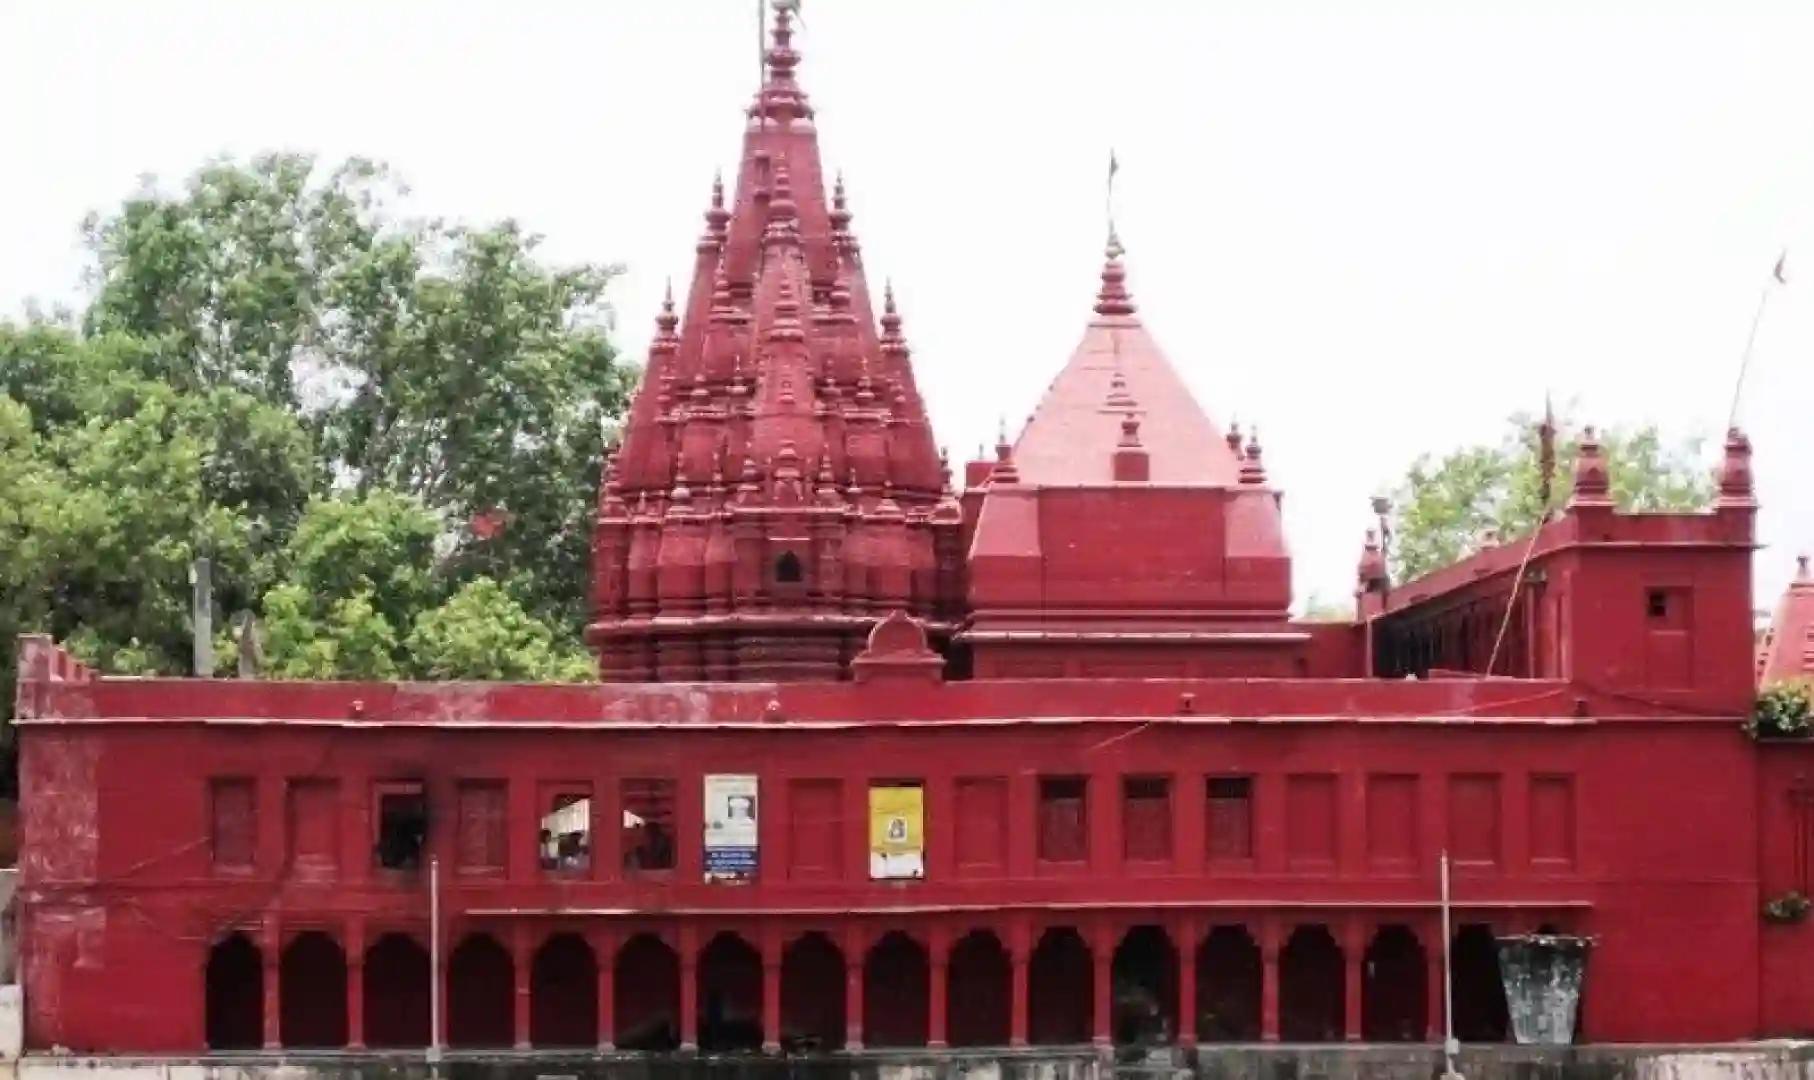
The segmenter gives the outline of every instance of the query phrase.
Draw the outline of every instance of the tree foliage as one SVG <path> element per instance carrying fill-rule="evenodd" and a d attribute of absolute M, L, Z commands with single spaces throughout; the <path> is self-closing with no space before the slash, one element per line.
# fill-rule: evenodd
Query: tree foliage
<path fill-rule="evenodd" d="M 1573 466 L 1579 450 L 1580 432 L 1565 422 L 1557 438 L 1555 479 L 1547 504 L 1542 497 L 1537 418 L 1521 413 L 1509 417 L 1507 433 L 1496 443 L 1463 447 L 1439 457 L 1420 456 L 1394 490 L 1390 560 L 1394 580 L 1408 581 L 1476 552 L 1491 535 L 1506 539 L 1530 532 L 1545 513 L 1565 505 L 1572 491 Z M 1620 509 L 1630 511 L 1696 510 L 1708 506 L 1713 490 L 1712 474 L 1700 463 L 1700 439 L 1667 440 L 1653 424 L 1632 428 L 1616 428 L 1597 435 L 1608 461 L 1613 500 Z"/>
<path fill-rule="evenodd" d="M 537 255 L 537 240 L 509 221 L 483 228 L 404 219 L 393 210 L 404 190 L 383 167 L 357 159 L 326 170 L 304 155 L 267 155 L 248 162 L 214 162 L 173 193 L 151 186 L 82 226 L 92 254 L 92 301 L 68 324 L 37 318 L 0 325 L 0 708 L 11 709 L 12 643 L 19 632 L 47 631 L 107 672 L 182 673 L 190 657 L 190 565 L 201 554 L 213 563 L 218 668 L 233 667 L 229 617 L 243 610 L 261 615 L 267 674 L 284 677 L 578 678 L 589 674 L 578 639 L 587 587 L 589 522 L 603 446 L 635 378 L 609 345 L 604 290 L 616 270 L 607 266 L 548 267 Z"/>

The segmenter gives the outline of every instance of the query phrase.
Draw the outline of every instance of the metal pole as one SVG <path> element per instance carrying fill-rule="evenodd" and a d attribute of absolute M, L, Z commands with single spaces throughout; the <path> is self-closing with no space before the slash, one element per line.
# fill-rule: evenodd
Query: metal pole
<path fill-rule="evenodd" d="M 1454 1033 L 1453 1016 L 1452 950 L 1450 864 L 1447 852 L 1444 848 L 1440 854 L 1440 878 L 1443 966 L 1445 1077 L 1459 1079 L 1460 1075 L 1455 1066 L 1459 1045 Z"/>
<path fill-rule="evenodd" d="M 1761 292 L 1748 333 L 1736 379 L 1728 419 L 1728 429 L 1736 425 L 1744 384 L 1760 324 L 1771 292 L 1771 283 L 1767 282 Z"/>
<path fill-rule="evenodd" d="M 430 1064 L 438 1064 L 441 1056 L 441 1012 L 442 1008 L 440 906 L 439 889 L 438 858 L 431 857 L 429 869 L 430 909 L 430 932 L 431 976 L 430 983 L 431 1031 L 427 1057 Z"/>

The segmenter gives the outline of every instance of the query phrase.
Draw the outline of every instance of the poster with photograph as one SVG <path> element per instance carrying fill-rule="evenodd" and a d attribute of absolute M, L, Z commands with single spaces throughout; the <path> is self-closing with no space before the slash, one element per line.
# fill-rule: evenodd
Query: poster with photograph
<path fill-rule="evenodd" d="M 869 808 L 870 872 L 872 880 L 924 878 L 923 804 L 923 787 L 916 785 L 876 785 L 869 789 Z"/>
<path fill-rule="evenodd" d="M 706 881 L 740 881 L 752 879 L 756 873 L 758 861 L 758 782 L 756 776 L 740 774 L 708 774 L 704 779 L 704 876 Z"/>

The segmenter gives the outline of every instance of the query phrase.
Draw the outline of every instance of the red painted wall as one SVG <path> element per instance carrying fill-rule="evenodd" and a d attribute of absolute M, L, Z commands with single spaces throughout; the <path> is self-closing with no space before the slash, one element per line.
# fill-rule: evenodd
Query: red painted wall
<path fill-rule="evenodd" d="M 388 926 L 419 928 L 427 914 L 421 875 L 371 869 L 372 791 L 384 779 L 423 778 L 431 796 L 431 850 L 442 858 L 453 925 L 492 909 L 699 910 L 732 919 L 782 909 L 836 932 L 860 912 L 967 906 L 998 914 L 1060 906 L 1189 906 L 1238 918 L 1340 906 L 1426 918 L 1434 901 L 1436 853 L 1445 846 L 1469 858 L 1456 868 L 1456 901 L 1466 915 L 1509 929 L 1549 923 L 1595 935 L 1586 1036 L 1600 1040 L 1741 1038 L 1814 1021 L 1814 1003 L 1778 992 L 1760 1012 L 1760 979 L 1789 978 L 1790 956 L 1773 948 L 1760 975 L 1756 844 L 1743 825 L 1760 813 L 1758 751 L 1732 720 L 1480 718 L 1461 725 L 1414 718 L 1458 701 L 1448 683 L 1393 685 L 1406 712 L 1370 722 L 1224 718 L 1222 705 L 1264 695 L 1264 684 L 1146 684 L 1147 692 L 1198 694 L 1196 717 L 1105 716 L 1026 723 L 715 726 L 708 719 L 668 729 L 566 726 L 520 718 L 484 730 L 372 716 L 362 725 L 200 724 L 181 720 L 29 726 L 24 743 L 26 976 L 32 1046 L 187 1051 L 201 1045 L 201 970 L 208 945 L 230 926 L 303 926 L 364 920 L 366 941 Z M 760 880 L 744 887 L 701 880 L 701 776 L 719 771 L 756 773 L 763 797 Z M 927 878 L 910 883 L 867 880 L 866 784 L 882 778 L 923 780 L 927 791 Z M 623 779 L 670 776 L 678 782 L 678 868 L 651 881 L 625 878 L 611 828 Z M 545 874 L 535 862 L 536 797 L 558 783 L 596 792 L 595 870 L 576 879 Z M 462 872 L 454 818 L 461 783 L 501 782 L 508 816 L 503 870 L 491 875 Z M 1039 777 L 1087 777 L 1087 860 L 1046 866 L 1036 860 Z M 1252 863 L 1208 865 L 1205 779 L 1235 774 L 1253 777 Z M 256 784 L 256 858 L 250 871 L 211 865 L 210 781 L 245 776 Z M 1169 858 L 1127 861 L 1121 801 L 1125 776 L 1170 778 Z M 292 873 L 291 850 L 318 827 L 291 822 L 286 805 L 299 780 L 334 781 L 338 864 Z M 93 687 L 115 717 L 162 712 L 184 688 L 190 713 L 220 713 L 243 688 L 153 683 Z M 451 725 L 472 723 L 461 687 L 422 691 Z M 523 706 L 561 702 L 571 691 L 516 688 Z M 842 802 L 843 822 L 826 832 L 827 800 Z M 592 689 L 576 693 L 602 706 L 617 692 Z M 929 686 L 924 698 L 948 698 L 967 688 Z M 666 696 L 678 708 L 695 706 L 678 687 Z M 1402 794 L 1382 801 L 1382 777 Z M 291 688 L 262 688 L 276 702 Z"/>

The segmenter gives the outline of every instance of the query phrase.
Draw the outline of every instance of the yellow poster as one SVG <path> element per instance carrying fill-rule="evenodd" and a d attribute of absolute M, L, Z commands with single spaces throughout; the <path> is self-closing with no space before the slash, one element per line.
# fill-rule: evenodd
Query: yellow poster
<path fill-rule="evenodd" d="M 923 787 L 916 785 L 873 785 L 869 790 L 870 871 L 872 879 L 922 878 L 924 874 Z"/>

